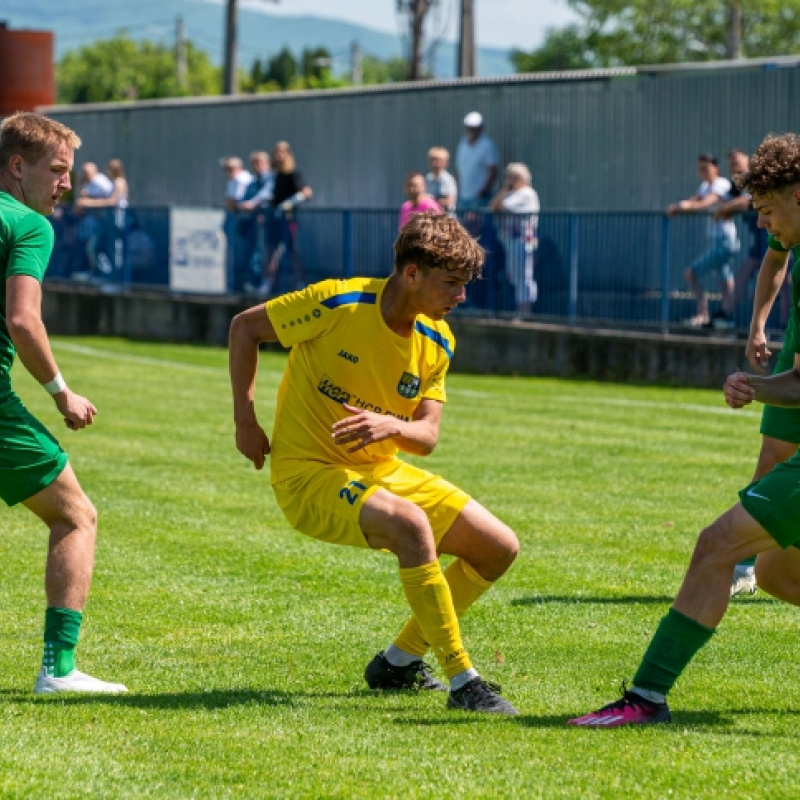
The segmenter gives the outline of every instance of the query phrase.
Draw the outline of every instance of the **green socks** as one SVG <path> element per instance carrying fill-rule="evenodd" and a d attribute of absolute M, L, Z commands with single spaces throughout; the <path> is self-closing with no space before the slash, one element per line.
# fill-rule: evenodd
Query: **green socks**
<path fill-rule="evenodd" d="M 633 680 L 633 686 L 664 695 L 668 693 L 682 672 L 702 646 L 707 643 L 715 631 L 706 627 L 672 608 L 662 619 Z"/>
<path fill-rule="evenodd" d="M 46 609 L 45 618 L 43 666 L 50 677 L 63 677 L 75 670 L 75 647 L 78 641 L 80 628 L 82 621 L 82 612 L 70 609 L 50 607 Z"/>

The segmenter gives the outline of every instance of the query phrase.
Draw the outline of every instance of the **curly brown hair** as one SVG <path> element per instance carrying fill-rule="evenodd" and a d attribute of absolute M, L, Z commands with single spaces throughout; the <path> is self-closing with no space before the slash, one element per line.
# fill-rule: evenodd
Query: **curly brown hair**
<path fill-rule="evenodd" d="M 486 254 L 485 250 L 478 243 L 455 219 L 445 214 L 428 214 L 422 213 L 412 215 L 408 222 L 402 228 L 394 245 L 395 259 L 395 269 L 399 271 L 408 264 L 414 264 L 424 269 L 438 268 L 454 271 L 466 270 L 470 281 L 480 277 Z"/>
<path fill-rule="evenodd" d="M 800 183 L 800 137 L 792 132 L 781 135 L 768 135 L 750 158 L 747 171 L 736 177 L 736 186 L 752 195 L 763 195 Z"/>

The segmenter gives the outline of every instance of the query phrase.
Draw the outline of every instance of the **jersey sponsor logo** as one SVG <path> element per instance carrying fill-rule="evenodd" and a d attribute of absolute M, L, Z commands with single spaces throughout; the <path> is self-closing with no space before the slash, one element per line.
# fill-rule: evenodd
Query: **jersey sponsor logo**
<path fill-rule="evenodd" d="M 405 421 L 411 421 L 409 416 L 396 413 L 388 409 L 384 409 L 360 398 L 359 396 L 342 387 L 336 385 L 327 375 L 323 375 L 317 387 L 319 392 L 335 402 L 341 404 L 347 404 L 365 410 L 372 411 L 376 413 L 389 415 Z"/>
<path fill-rule="evenodd" d="M 347 352 L 343 348 L 338 354 L 338 356 L 354 364 L 358 363 L 359 357 Z"/>
<path fill-rule="evenodd" d="M 420 387 L 420 379 L 419 377 L 404 371 L 397 385 L 397 390 L 400 395 L 407 399 L 412 399 L 418 395 Z"/>

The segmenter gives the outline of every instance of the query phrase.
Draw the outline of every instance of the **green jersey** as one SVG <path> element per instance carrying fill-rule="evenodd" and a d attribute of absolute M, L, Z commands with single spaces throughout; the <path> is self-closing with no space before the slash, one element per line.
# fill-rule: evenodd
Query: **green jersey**
<path fill-rule="evenodd" d="M 42 282 L 55 242 L 53 228 L 46 218 L 21 203 L 5 192 L 0 192 L 0 272 L 4 288 L 8 278 L 15 275 L 28 275 Z M 15 357 L 16 351 L 9 334 L 6 319 L 6 294 L 4 289 L 0 294 L 0 399 L 5 398 L 11 390 L 9 373 Z"/>
<path fill-rule="evenodd" d="M 792 297 L 791 315 L 797 315 L 800 311 L 800 245 L 791 248 L 792 261 L 793 261 L 790 273 Z M 771 233 L 768 238 L 768 244 L 769 248 L 778 252 L 789 252 Z"/>

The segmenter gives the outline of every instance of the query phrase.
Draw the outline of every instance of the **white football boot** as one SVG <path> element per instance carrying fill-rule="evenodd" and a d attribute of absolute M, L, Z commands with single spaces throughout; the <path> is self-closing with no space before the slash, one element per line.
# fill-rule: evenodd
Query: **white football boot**
<path fill-rule="evenodd" d="M 128 692 L 127 688 L 123 684 L 105 682 L 83 673 L 76 669 L 64 677 L 56 677 L 48 676 L 43 666 L 38 675 L 34 688 L 34 694 L 53 694 L 70 692 L 118 694 Z"/>
<path fill-rule="evenodd" d="M 737 565 L 734 571 L 730 594 L 731 597 L 748 594 L 753 596 L 757 590 L 757 586 L 754 567 L 750 566 L 741 566 Z"/>

